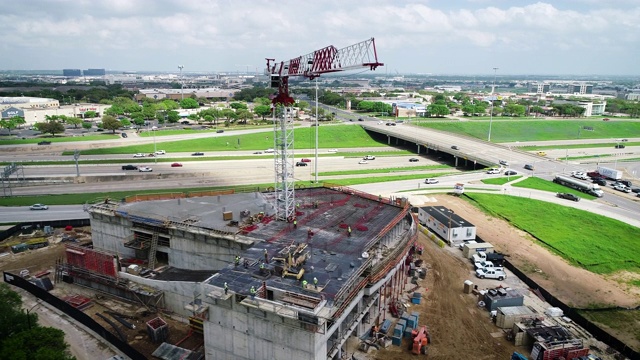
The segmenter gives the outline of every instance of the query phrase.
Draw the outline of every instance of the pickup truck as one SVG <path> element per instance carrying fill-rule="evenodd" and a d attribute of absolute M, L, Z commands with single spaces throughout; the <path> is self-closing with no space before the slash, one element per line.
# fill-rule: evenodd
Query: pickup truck
<path fill-rule="evenodd" d="M 489 278 L 492 279 L 504 280 L 507 276 L 505 272 L 502 270 L 497 270 L 499 269 L 493 270 L 489 269 L 483 270 L 484 269 L 480 269 L 476 270 L 476 276 L 481 279 Z"/>
<path fill-rule="evenodd" d="M 473 255 L 471 260 L 473 264 L 485 261 L 491 261 L 495 264 L 501 264 L 504 260 L 504 256 L 503 254 L 493 253 L 487 253 L 483 251 L 477 253 Z"/>
<path fill-rule="evenodd" d="M 498 269 L 502 270 L 502 267 L 494 265 L 491 261 L 482 261 L 480 262 L 474 263 L 475 270 L 476 269 L 492 269 L 490 270 Z"/>

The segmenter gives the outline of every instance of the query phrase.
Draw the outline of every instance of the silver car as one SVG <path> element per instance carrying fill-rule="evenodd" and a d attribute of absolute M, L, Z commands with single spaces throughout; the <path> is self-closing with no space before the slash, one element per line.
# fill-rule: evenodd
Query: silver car
<path fill-rule="evenodd" d="M 30 210 L 48 210 L 48 206 L 43 204 L 39 204 L 39 203 L 30 206 Z"/>

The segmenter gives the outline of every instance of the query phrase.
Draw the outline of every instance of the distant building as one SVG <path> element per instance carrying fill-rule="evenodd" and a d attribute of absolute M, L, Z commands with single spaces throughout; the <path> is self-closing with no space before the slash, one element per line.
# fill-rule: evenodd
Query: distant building
<path fill-rule="evenodd" d="M 593 92 L 593 85 L 586 84 L 582 83 L 583 84 L 573 84 L 569 85 L 567 93 L 572 94 L 592 94 Z"/>
<path fill-rule="evenodd" d="M 399 117 L 422 116 L 426 116 L 426 109 L 425 105 L 416 103 L 411 103 L 400 102 L 396 103 L 392 103 L 393 112 Z"/>
<path fill-rule="evenodd" d="M 106 74 L 105 69 L 88 69 L 83 71 L 84 76 L 103 76 Z"/>
<path fill-rule="evenodd" d="M 205 88 L 201 89 L 186 89 L 141 89 L 135 97 L 139 101 L 145 98 L 162 99 L 167 99 L 180 100 L 183 98 L 191 98 L 191 97 L 211 99 L 224 98 L 228 100 L 232 99 L 238 89 Z"/>
<path fill-rule="evenodd" d="M 626 94 L 626 100 L 640 100 L 640 93 L 629 93 L 631 94 Z"/>
<path fill-rule="evenodd" d="M 530 84 L 529 91 L 529 92 L 537 94 L 544 94 L 548 93 L 550 89 L 550 85 L 547 83 L 538 83 L 534 84 Z"/>
<path fill-rule="evenodd" d="M 77 77 L 82 76 L 82 71 L 79 69 L 63 69 L 63 76 L 72 77 Z"/>

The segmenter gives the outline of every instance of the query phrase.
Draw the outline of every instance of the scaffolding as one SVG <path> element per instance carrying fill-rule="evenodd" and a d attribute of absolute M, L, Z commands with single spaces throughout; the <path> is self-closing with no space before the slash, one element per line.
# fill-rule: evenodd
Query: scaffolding
<path fill-rule="evenodd" d="M 276 219 L 282 221 L 292 221 L 295 214 L 295 192 L 294 188 L 295 184 L 294 173 L 294 134 L 293 121 L 291 118 L 292 108 L 280 104 L 274 108 L 274 150 L 275 196 Z"/>

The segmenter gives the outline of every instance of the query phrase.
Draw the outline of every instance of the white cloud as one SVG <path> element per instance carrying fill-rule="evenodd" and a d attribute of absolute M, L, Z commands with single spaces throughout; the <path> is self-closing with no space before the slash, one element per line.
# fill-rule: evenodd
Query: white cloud
<path fill-rule="evenodd" d="M 249 64 L 262 68 L 265 56 L 285 60 L 331 44 L 341 47 L 372 37 L 376 38 L 380 61 L 396 63 L 399 71 L 445 73 L 491 72 L 493 65 L 486 63 L 499 54 L 503 63 L 511 63 L 513 71 L 521 73 L 558 73 L 572 68 L 572 62 L 597 53 L 602 61 L 590 63 L 589 73 L 612 72 L 638 73 L 634 60 L 640 50 L 640 5 L 633 1 L 567 1 L 559 5 L 521 0 L 499 1 L 408 1 L 378 0 L 355 2 L 333 0 L 314 2 L 253 0 L 240 2 L 209 0 L 36 0 L 23 2 L 0 2 L 0 52 L 13 54 L 5 58 L 2 66 L 8 69 L 32 68 L 103 67 L 111 69 L 174 70 L 176 63 L 185 63 L 185 69 L 209 71 L 234 70 L 237 64 Z M 555 59 L 557 69 L 542 67 L 535 57 L 552 57 L 561 52 L 573 55 Z M 464 66 L 460 66 L 460 59 L 449 61 L 440 58 L 444 54 L 466 58 L 469 53 L 477 54 Z M 40 58 L 34 54 L 48 54 Z"/>

